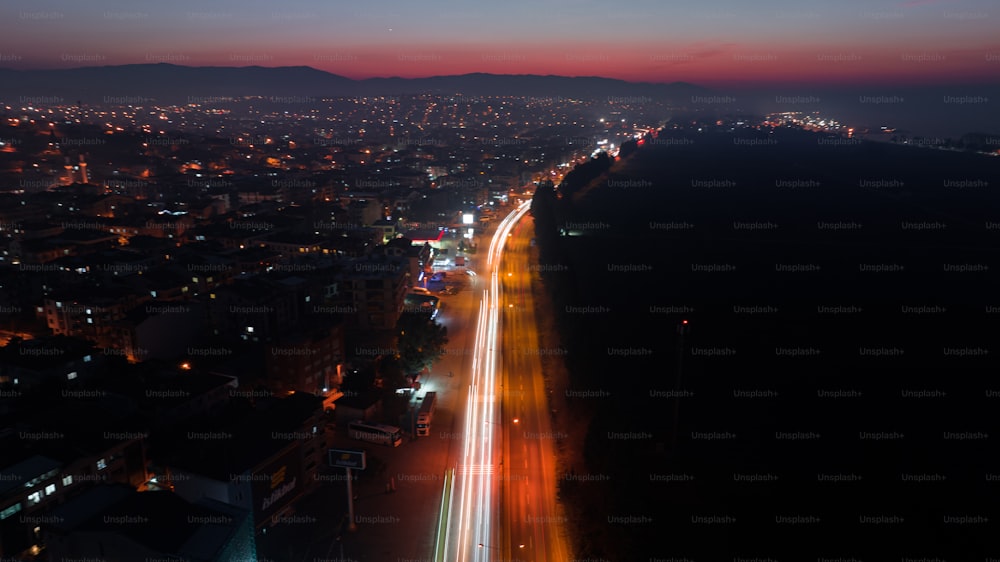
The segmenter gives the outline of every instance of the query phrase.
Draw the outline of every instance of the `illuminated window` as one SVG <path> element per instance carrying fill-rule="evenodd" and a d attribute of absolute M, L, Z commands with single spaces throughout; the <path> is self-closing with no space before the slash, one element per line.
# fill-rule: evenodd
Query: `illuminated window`
<path fill-rule="evenodd" d="M 72 484 L 73 483 L 73 479 L 72 475 L 67 475 L 63 477 L 62 482 L 63 486 L 68 486 Z"/>
<path fill-rule="evenodd" d="M 29 506 L 37 505 L 41 500 L 43 496 L 41 491 L 37 491 L 28 495 L 27 500 Z"/>
<path fill-rule="evenodd" d="M 103 470 L 107 468 L 107 466 L 106 459 L 102 458 L 97 461 L 97 469 L 99 470 Z"/>
<path fill-rule="evenodd" d="M 54 494 L 56 490 L 56 485 L 54 484 L 49 484 L 45 489 L 45 494 L 48 495 Z"/>
<path fill-rule="evenodd" d="M 20 502 L 6 508 L 0 512 L 0 520 L 8 518 L 21 510 L 21 506 Z"/>

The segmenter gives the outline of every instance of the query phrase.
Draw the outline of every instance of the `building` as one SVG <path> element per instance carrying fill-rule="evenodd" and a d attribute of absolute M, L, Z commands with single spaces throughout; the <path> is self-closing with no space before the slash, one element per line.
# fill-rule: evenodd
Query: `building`
<path fill-rule="evenodd" d="M 29 264 L 34 265 L 45 264 L 65 256 L 73 255 L 76 247 L 73 243 L 48 239 L 42 240 L 12 240 L 8 245 L 9 258 L 12 263 Z"/>
<path fill-rule="evenodd" d="M 445 248 L 446 241 L 445 238 L 446 231 L 442 228 L 434 230 L 412 230 L 403 235 L 409 239 L 413 245 L 419 245 L 428 244 L 432 249 L 439 250 Z"/>
<path fill-rule="evenodd" d="M 403 258 L 408 261 L 408 286 L 412 287 L 420 282 L 424 276 L 432 272 L 432 249 L 429 243 L 415 244 L 409 239 L 402 237 L 387 242 L 385 250 L 386 254 Z"/>
<path fill-rule="evenodd" d="M 60 271 L 65 271 L 88 275 L 92 277 L 100 277 L 99 282 L 111 282 L 116 278 L 120 279 L 139 272 L 146 272 L 164 261 L 162 256 L 151 252 L 140 253 L 135 251 L 127 251 L 116 248 L 103 250 L 87 254 L 76 254 L 53 260 L 52 265 L 58 267 Z"/>
<path fill-rule="evenodd" d="M 223 224 L 217 223 L 196 227 L 186 232 L 189 239 L 194 240 L 218 241 L 224 248 L 242 249 L 261 245 L 263 240 L 274 233 L 274 224 L 264 221 L 256 221 L 249 219 L 230 220 Z"/>
<path fill-rule="evenodd" d="M 125 319 L 126 313 L 152 298 L 149 294 L 138 296 L 126 288 L 105 285 L 61 289 L 45 297 L 41 312 L 47 325 L 53 334 L 70 336 L 84 339 L 94 342 L 97 347 L 114 348 L 119 344 L 120 322 Z"/>
<path fill-rule="evenodd" d="M 204 330 L 204 319 L 206 313 L 202 304 L 197 302 L 173 303 L 161 303 L 147 302 L 127 312 L 122 320 L 117 323 L 113 331 L 112 347 L 117 350 L 121 350 L 130 362 L 142 361 L 152 359 L 171 359 L 183 356 Z"/>
<path fill-rule="evenodd" d="M 227 341 L 271 342 L 280 335 L 293 331 L 307 312 L 316 303 L 310 292 L 310 286 L 303 278 L 293 277 L 277 280 L 257 276 L 244 279 L 240 279 L 209 294 L 207 301 L 211 328 L 215 335 Z"/>
<path fill-rule="evenodd" d="M 373 198 L 352 200 L 347 206 L 349 223 L 359 226 L 365 226 L 374 224 L 383 218 L 384 214 L 382 205 L 377 199 Z"/>
<path fill-rule="evenodd" d="M 296 256 L 320 253 L 322 252 L 322 243 L 326 240 L 325 236 L 312 233 L 304 233 L 280 232 L 268 237 L 263 242 L 264 246 L 275 251 L 279 252 L 285 261 Z"/>
<path fill-rule="evenodd" d="M 137 235 L 163 238 L 180 239 L 183 237 L 186 231 L 194 227 L 194 218 L 187 214 L 178 216 L 159 214 L 154 217 L 144 219 L 140 224 L 137 220 L 133 224 L 133 228 Z"/>
<path fill-rule="evenodd" d="M 95 349 L 92 342 L 78 338 L 60 335 L 29 339 L 20 341 L 13 340 L 7 345 L 0 349 L 0 387 L 22 394 L 29 394 L 44 387 L 72 390 L 96 375 L 103 366 L 107 358 L 103 350 Z"/>
<path fill-rule="evenodd" d="M 379 242 L 383 244 L 387 243 L 395 238 L 398 233 L 398 220 L 390 218 L 382 218 L 369 225 L 381 234 Z"/>
<path fill-rule="evenodd" d="M 349 321 L 355 326 L 364 330 L 393 330 L 403 309 L 403 303 L 408 286 L 408 261 L 403 258 L 381 254 L 376 254 L 361 258 L 345 260 L 345 267 L 338 273 L 336 282 L 327 286 L 325 297 L 326 305 L 351 307 L 358 312 L 349 317 Z"/>
<path fill-rule="evenodd" d="M 49 523 L 44 524 L 44 538 L 50 560 L 92 559 L 97 560 L 184 560 L 192 562 L 224 562 L 234 560 L 256 560 L 256 548 L 252 520 L 247 510 L 207 498 L 191 503 L 176 494 L 166 491 L 138 492 L 126 486 L 105 485 L 93 488 L 54 511 Z"/>
<path fill-rule="evenodd" d="M 272 201 L 282 201 L 284 193 L 283 190 L 275 186 L 258 186 L 256 187 L 243 187 L 239 188 L 237 193 L 238 201 L 238 205 L 241 206 L 263 202 Z"/>
<path fill-rule="evenodd" d="M 190 347 L 186 349 L 193 357 L 178 363 L 171 363 L 155 360 L 129 365 L 125 371 L 113 381 L 102 381 L 101 388 L 107 395 L 117 400 L 116 409 L 136 411 L 144 425 L 155 431 L 194 419 L 218 415 L 227 407 L 232 397 L 238 394 L 239 383 L 235 377 L 202 369 L 200 363 L 206 360 L 208 353 L 217 356 L 229 356 L 233 353 L 231 349 L 211 347 Z"/>
<path fill-rule="evenodd" d="M 378 391 L 370 391 L 363 393 L 349 393 L 337 400 L 335 412 L 337 423 L 344 426 L 353 421 L 375 421 L 381 416 L 383 409 L 382 397 Z"/>
<path fill-rule="evenodd" d="M 34 519 L 41 510 L 43 495 L 55 495 L 57 487 L 57 480 L 61 465 L 53 459 L 39 455 L 33 455 L 14 464 L 3 467 L 2 473 L 5 477 L 0 483 L 0 556 L 11 557 L 41 542 L 41 534 L 35 528 Z"/>
<path fill-rule="evenodd" d="M 317 472 L 326 461 L 332 435 L 326 429 L 322 398 L 304 393 L 296 393 L 282 398 L 265 398 L 254 401 L 251 408 L 241 401 L 213 420 L 202 420 L 174 433 L 171 441 L 164 446 L 160 463 L 168 468 L 172 479 L 170 484 L 178 495 L 193 503 L 209 498 L 250 511 L 257 532 L 278 523 L 298 499 L 318 485 Z"/>
<path fill-rule="evenodd" d="M 69 409 L 48 409 L 49 423 L 26 425 L 17 431 L 10 429 L 0 435 L 0 473 L 6 477 L 0 481 L 0 556 L 9 557 L 40 544 L 42 540 L 40 524 L 51 519 L 52 510 L 98 483 L 118 483 L 134 490 L 146 481 L 144 433 L 128 422 L 123 425 L 94 423 L 94 409 L 69 403 Z"/>
<path fill-rule="evenodd" d="M 323 316 L 313 316 L 314 326 L 302 329 L 282 337 L 268 347 L 265 360 L 266 366 L 268 388 L 276 395 L 281 396 L 294 392 L 302 392 L 320 395 L 324 395 L 341 384 L 344 365 L 344 323 L 338 318 Z"/>

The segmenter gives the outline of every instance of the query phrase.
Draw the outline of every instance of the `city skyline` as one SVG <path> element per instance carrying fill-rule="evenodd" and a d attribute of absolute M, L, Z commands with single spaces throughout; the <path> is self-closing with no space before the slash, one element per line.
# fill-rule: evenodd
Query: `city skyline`
<path fill-rule="evenodd" d="M 138 6 L 111 0 L 77 7 L 55 2 L 7 4 L 0 12 L 5 19 L 18 22 L 0 45 L 0 67 L 19 69 L 65 68 L 163 62 L 192 66 L 306 66 L 355 79 L 395 76 L 409 78 L 474 73 L 597 76 L 640 82 L 689 82 L 713 86 L 788 83 L 823 85 L 854 83 L 921 84 L 994 82 L 1000 59 L 1000 43 L 991 34 L 989 2 L 983 0 L 882 2 L 843 6 L 774 1 L 747 7 L 729 1 L 706 7 L 692 1 L 668 6 L 644 1 L 618 6 L 558 2 L 460 6 L 444 1 L 416 4 L 393 3 L 383 7 L 335 6 L 298 0 L 275 8 L 258 1 L 248 3 L 218 2 L 208 7 L 186 0 L 163 6 Z"/>

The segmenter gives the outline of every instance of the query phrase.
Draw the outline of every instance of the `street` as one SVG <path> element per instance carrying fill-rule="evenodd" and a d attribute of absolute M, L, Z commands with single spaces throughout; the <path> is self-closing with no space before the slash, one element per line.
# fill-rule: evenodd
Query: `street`
<path fill-rule="evenodd" d="M 533 229 L 526 217 L 530 202 L 519 206 L 498 224 L 484 265 L 481 258 L 477 277 L 482 286 L 467 409 L 463 431 L 464 445 L 456 463 L 454 488 L 440 539 L 446 544 L 437 560 L 462 561 L 518 560 L 533 561 L 567 561 L 571 557 L 562 530 L 565 520 L 556 501 L 557 478 L 554 437 L 539 356 L 547 351 L 539 349 L 530 284 L 532 270 L 527 256 Z"/>
<path fill-rule="evenodd" d="M 505 306 L 503 315 L 502 347 L 504 370 L 503 417 L 504 468 L 500 480 L 503 496 L 502 520 L 504 559 L 532 561 L 570 561 L 570 549 L 563 533 L 566 520 L 556 499 L 557 484 L 556 441 L 563 437 L 552 431 L 549 402 L 542 370 L 541 356 L 558 351 L 540 349 L 531 287 L 532 267 L 529 257 L 530 240 L 534 236 L 533 219 L 527 215 L 517 224 L 507 242 L 501 267 Z"/>
<path fill-rule="evenodd" d="M 476 273 L 464 279 L 457 294 L 443 297 L 446 304 L 437 320 L 449 330 L 445 354 L 421 381 L 420 395 L 436 390 L 439 404 L 428 437 L 408 437 L 398 449 L 354 441 L 339 432 L 333 447 L 368 450 L 370 468 L 354 481 L 356 530 L 337 539 L 333 517 L 320 517 L 332 530 L 312 539 L 302 555 L 388 560 L 423 559 L 458 561 L 569 561 L 572 555 L 564 533 L 566 519 L 557 500 L 556 446 L 561 436 L 552 431 L 549 402 L 540 358 L 557 350 L 540 349 L 531 286 L 533 272 L 529 250 L 534 225 L 524 204 L 495 226 L 489 251 L 478 254 Z M 325 495 L 325 506 L 307 512 L 346 513 L 346 488 L 341 477 L 333 486 L 337 493 Z"/>

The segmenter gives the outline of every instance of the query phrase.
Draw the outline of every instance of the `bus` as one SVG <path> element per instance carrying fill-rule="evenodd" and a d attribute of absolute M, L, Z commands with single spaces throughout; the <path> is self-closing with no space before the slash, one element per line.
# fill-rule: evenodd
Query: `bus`
<path fill-rule="evenodd" d="M 355 421 L 348 424 L 349 434 L 350 438 L 388 446 L 399 447 L 402 443 L 401 430 L 397 427 L 382 424 L 359 421 Z"/>
<path fill-rule="evenodd" d="M 423 401 L 417 415 L 416 426 L 416 434 L 419 436 L 426 436 L 430 435 L 430 428 L 436 404 L 436 392 L 431 391 L 425 394 Z"/>

